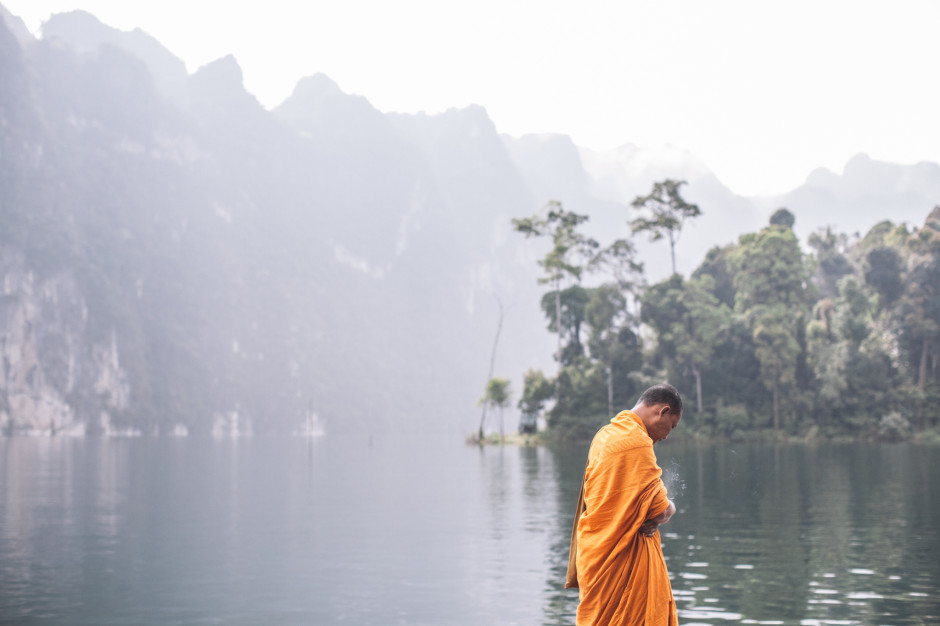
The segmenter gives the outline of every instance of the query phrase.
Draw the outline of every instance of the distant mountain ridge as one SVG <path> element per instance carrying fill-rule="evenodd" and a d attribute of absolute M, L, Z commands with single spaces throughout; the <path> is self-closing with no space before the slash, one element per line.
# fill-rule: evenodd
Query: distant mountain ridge
<path fill-rule="evenodd" d="M 500 135 L 483 107 L 473 106 L 436 115 L 385 114 L 321 74 L 301 79 L 290 97 L 269 112 L 245 89 L 237 60 L 226 56 L 187 75 L 183 62 L 142 31 L 118 32 L 82 11 L 52 17 L 36 41 L 4 10 L 0 15 L 0 169 L 0 284 L 10 285 L 0 305 L 0 336 L 15 354 L 37 355 L 0 372 L 0 429 L 136 429 L 144 432 L 219 431 L 250 423 L 254 432 L 292 430 L 315 410 L 330 431 L 412 429 L 468 432 L 473 429 L 497 323 L 496 295 L 507 309 L 496 369 L 521 391 L 521 372 L 534 363 L 551 370 L 552 341 L 537 303 L 544 288 L 535 284 L 542 247 L 511 232 L 510 218 L 533 214 L 550 198 L 591 217 L 590 232 L 605 240 L 628 234 L 629 202 L 663 176 L 688 180 L 687 195 L 705 214 L 687 227 L 677 248 L 680 272 L 690 273 L 709 249 L 761 226 L 777 206 L 788 206 L 797 218 L 797 233 L 829 222 L 846 231 L 865 230 L 881 218 L 918 223 L 940 199 L 940 166 L 897 166 L 855 157 L 842 175 L 815 171 L 801 188 L 779 198 L 738 197 L 690 155 L 677 151 L 657 155 L 629 145 L 611 154 L 592 153 L 557 135 L 514 137 Z M 668 248 L 642 241 L 639 246 L 651 281 L 667 272 Z M 83 324 L 66 323 L 56 311 L 54 293 L 68 294 L 66 311 L 86 311 Z M 39 311 L 36 329 L 25 322 L 31 310 Z M 44 400 L 57 411 L 39 412 Z M 73 346 L 63 362 L 61 345 Z"/>

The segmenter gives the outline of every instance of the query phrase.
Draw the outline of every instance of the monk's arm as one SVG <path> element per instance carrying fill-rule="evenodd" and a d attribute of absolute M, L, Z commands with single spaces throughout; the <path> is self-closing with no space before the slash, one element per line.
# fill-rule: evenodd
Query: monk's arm
<path fill-rule="evenodd" d="M 640 533 L 648 537 L 653 535 L 659 526 L 668 522 L 671 517 L 675 514 L 676 510 L 674 503 L 670 500 L 667 508 L 664 512 L 657 516 L 646 520 L 640 527 Z"/>

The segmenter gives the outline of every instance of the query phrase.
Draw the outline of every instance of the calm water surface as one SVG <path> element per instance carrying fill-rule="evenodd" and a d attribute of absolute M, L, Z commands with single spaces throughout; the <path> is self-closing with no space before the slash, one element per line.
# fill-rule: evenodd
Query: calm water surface
<path fill-rule="evenodd" d="M 328 436 L 323 438 L 177 439 L 0 438 L 0 623 L 26 624 L 572 624 L 578 594 L 562 589 L 572 517 L 587 449 L 472 448 L 458 440 Z M 679 512 L 663 530 L 663 542 L 682 624 L 939 624 L 940 612 L 940 449 L 903 446 L 685 446 L 666 443 L 656 448 Z"/>

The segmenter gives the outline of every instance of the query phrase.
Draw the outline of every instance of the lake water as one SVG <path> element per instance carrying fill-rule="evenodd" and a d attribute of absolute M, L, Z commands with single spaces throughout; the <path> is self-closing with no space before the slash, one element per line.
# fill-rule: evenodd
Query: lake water
<path fill-rule="evenodd" d="M 0 623 L 25 624 L 572 624 L 578 593 L 562 589 L 570 529 L 586 448 L 472 448 L 457 440 L 325 436 L 321 438 L 175 439 L 0 438 Z M 687 446 L 667 442 L 655 448 L 680 512 L 661 531 L 682 624 L 940 624 L 940 449 L 906 446 L 843 445 L 789 446 L 741 445 Z"/>

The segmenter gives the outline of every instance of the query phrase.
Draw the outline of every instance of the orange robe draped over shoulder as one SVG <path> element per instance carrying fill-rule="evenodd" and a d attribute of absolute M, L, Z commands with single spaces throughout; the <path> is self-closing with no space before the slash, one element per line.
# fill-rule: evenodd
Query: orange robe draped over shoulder
<path fill-rule="evenodd" d="M 638 531 L 643 522 L 664 512 L 670 505 L 652 447 L 653 443 L 639 417 L 631 411 L 622 411 L 597 433 L 590 447 L 583 485 L 583 506 L 576 521 L 572 539 L 572 566 L 566 586 L 579 586 L 580 602 L 577 613 L 577 626 L 618 625 L 677 626 L 677 614 L 658 532 L 651 537 L 642 536 Z"/>

